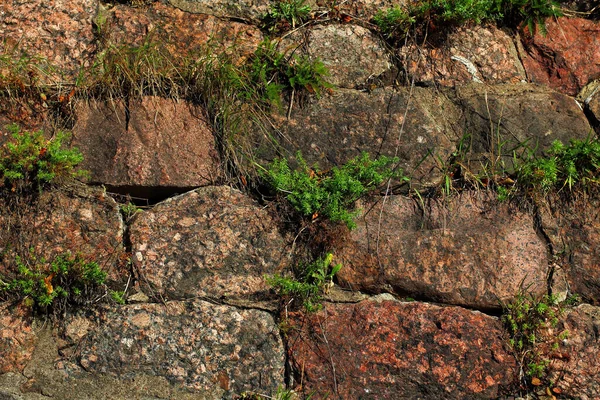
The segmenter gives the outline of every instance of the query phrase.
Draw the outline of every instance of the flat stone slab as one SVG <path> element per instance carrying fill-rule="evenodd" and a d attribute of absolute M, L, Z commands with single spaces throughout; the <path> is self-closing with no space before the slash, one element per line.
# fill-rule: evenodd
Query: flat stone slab
<path fill-rule="evenodd" d="M 82 374 L 84 369 L 87 373 L 107 375 L 124 380 L 134 379 L 139 375 L 163 377 L 170 383 L 197 393 L 221 393 L 220 398 L 228 398 L 247 390 L 270 393 L 283 384 L 284 370 L 284 348 L 276 325 L 271 315 L 263 311 L 253 310 L 243 310 L 198 300 L 191 302 L 174 301 L 163 304 L 143 304 L 106 308 L 96 313 L 94 318 L 84 318 L 89 322 L 82 325 L 80 316 L 66 322 L 67 339 L 61 351 L 71 354 L 82 368 L 66 360 L 59 366 L 75 377 Z"/>
<path fill-rule="evenodd" d="M 337 275 L 340 285 L 347 288 L 372 292 L 391 292 L 404 296 L 483 309 L 500 309 L 502 301 L 511 300 L 522 286 L 533 293 L 542 294 L 547 290 L 546 281 L 549 266 L 547 245 L 534 230 L 533 217 L 505 204 L 500 204 L 490 195 L 484 193 L 466 194 L 449 199 L 431 200 L 421 204 L 416 200 L 400 196 L 392 196 L 378 202 L 360 205 L 365 212 L 357 221 L 358 227 L 345 238 L 339 240 L 334 255 L 344 266 Z"/>
<path fill-rule="evenodd" d="M 291 313 L 288 352 L 296 383 L 301 384 L 304 393 L 314 393 L 313 398 L 384 399 L 498 398 L 514 385 L 518 375 L 515 360 L 505 346 L 500 320 L 496 318 L 457 307 L 442 307 L 418 302 L 404 303 L 392 300 L 373 299 L 354 304 L 326 304 L 323 310 L 316 314 Z"/>
<path fill-rule="evenodd" d="M 378 154 L 399 157 L 400 165 L 415 183 L 434 184 L 439 180 L 438 160 L 432 154 L 445 160 L 449 157 L 463 133 L 459 127 L 461 117 L 459 108 L 442 93 L 427 88 L 400 88 L 396 90 L 385 88 L 368 93 L 355 90 L 339 89 L 331 96 L 326 96 L 302 109 L 294 109 L 290 121 L 281 115 L 275 116 L 277 125 L 283 133 L 280 143 L 291 158 L 299 149 L 309 164 L 317 163 L 322 170 L 343 164 L 364 151 L 370 153 L 374 159 Z M 265 152 L 262 156 L 266 158 L 273 156 Z"/>
<path fill-rule="evenodd" d="M 170 199 L 139 215 L 130 228 L 134 267 L 142 282 L 150 289 L 146 293 L 178 299 L 200 296 L 219 298 L 225 297 L 254 296 L 268 292 L 269 288 L 264 279 L 265 274 L 270 275 L 286 266 L 286 242 L 268 212 L 247 196 L 232 188 L 211 186 L 193 191 Z"/>
<path fill-rule="evenodd" d="M 123 101 L 103 102 L 81 102 L 77 108 L 78 121 L 73 130 L 73 145 L 79 148 L 84 157 L 83 168 L 91 171 L 90 182 L 100 183 L 127 190 L 148 191 L 147 196 L 151 196 L 150 188 L 182 188 L 186 190 L 193 187 L 205 186 L 214 182 L 222 176 L 220 161 L 212 129 L 202 115 L 202 110 L 185 103 L 157 97 L 145 97 L 139 101 L 132 101 L 126 106 Z"/>

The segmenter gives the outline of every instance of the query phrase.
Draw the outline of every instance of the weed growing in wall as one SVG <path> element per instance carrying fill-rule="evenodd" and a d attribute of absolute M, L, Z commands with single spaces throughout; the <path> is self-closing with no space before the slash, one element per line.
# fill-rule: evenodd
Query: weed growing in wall
<path fill-rule="evenodd" d="M 21 131 L 15 124 L 7 128 L 12 132 L 12 140 L 4 144 L 0 149 L 0 173 L 2 177 L 0 181 L 0 186 L 18 194 L 33 193 L 40 190 L 55 180 L 61 178 L 71 178 L 81 176 L 85 173 L 76 168 L 83 160 L 81 153 L 76 149 L 63 149 L 63 143 L 68 135 L 60 131 L 50 139 L 45 138 L 41 131 L 33 132 Z"/>
<path fill-rule="evenodd" d="M 311 263 L 298 265 L 294 271 L 294 277 L 288 277 L 277 275 L 266 278 L 267 282 L 280 293 L 279 294 L 286 298 L 300 302 L 308 312 L 318 311 L 321 307 L 322 294 L 329 286 L 333 284 L 333 278 L 342 267 L 341 264 L 332 265 L 333 254 L 329 253 L 324 258 L 320 258 Z"/>
<path fill-rule="evenodd" d="M 424 0 L 416 3 L 412 3 L 406 8 L 395 7 L 379 11 L 373 19 L 373 23 L 377 26 L 383 35 L 390 40 L 397 41 L 401 39 L 414 27 L 417 31 L 439 26 L 457 25 L 467 23 L 481 23 L 485 21 L 496 21 L 508 25 L 528 28 L 531 34 L 535 33 L 538 27 L 541 34 L 546 34 L 545 19 L 552 17 L 557 17 L 562 15 L 560 7 L 554 0 Z"/>
<path fill-rule="evenodd" d="M 311 7 L 307 5 L 305 0 L 279 0 L 271 5 L 269 12 L 262 18 L 264 27 L 271 31 L 283 31 L 287 28 L 294 28 L 306 21 L 311 13 Z"/>
<path fill-rule="evenodd" d="M 15 260 L 16 269 L 10 277 L 0 277 L 0 292 L 11 298 L 21 300 L 27 305 L 37 310 L 44 311 L 50 310 L 57 311 L 64 310 L 68 305 L 77 304 L 84 304 L 94 299 L 106 278 L 106 273 L 100 269 L 97 263 L 86 260 L 79 256 L 74 256 L 68 253 L 56 256 L 53 260 L 49 261 L 43 258 L 37 258 L 32 251 L 25 259 L 16 255 Z"/>
<path fill-rule="evenodd" d="M 368 153 L 363 153 L 340 167 L 333 167 L 330 171 L 322 172 L 315 167 L 310 168 L 299 152 L 296 158 L 299 166 L 295 169 L 290 168 L 287 159 L 277 159 L 265 170 L 264 175 L 267 180 L 276 191 L 282 193 L 295 209 L 303 215 L 315 218 L 323 216 L 334 222 L 343 222 L 350 228 L 355 227 L 354 219 L 358 212 L 352 209 L 356 200 L 375 189 L 382 183 L 389 179 L 399 179 L 405 181 L 409 179 L 402 175 L 402 171 L 393 169 L 393 165 L 399 160 L 383 156 L 372 161 Z"/>
<path fill-rule="evenodd" d="M 524 161 L 518 163 L 516 170 L 517 183 L 527 190 L 539 190 L 543 191 L 567 189 L 571 190 L 578 183 L 585 187 L 591 184 L 596 184 L 600 182 L 600 143 L 597 139 L 572 140 L 568 146 L 559 141 L 554 141 L 544 157 L 536 157 L 532 154 Z"/>
<path fill-rule="evenodd" d="M 520 379 L 528 386 L 536 386 L 547 385 L 550 391 L 552 382 L 545 382 L 550 362 L 547 352 L 558 350 L 562 341 L 568 338 L 568 331 L 554 332 L 558 324 L 560 315 L 564 312 L 566 306 L 574 304 L 578 301 L 576 296 L 571 297 L 561 303 L 555 295 L 534 296 L 521 290 L 512 301 L 503 305 L 504 312 L 502 318 L 508 337 L 509 344 L 513 350 L 520 368 Z"/>
<path fill-rule="evenodd" d="M 267 40 L 261 43 L 251 60 L 250 66 L 247 74 L 251 85 L 247 85 L 248 90 L 245 94 L 247 98 L 256 98 L 257 93 L 260 99 L 269 103 L 279 105 L 281 100 L 281 95 L 284 90 L 305 91 L 319 96 L 323 90 L 334 87 L 325 79 L 330 73 L 321 61 L 304 56 L 299 57 L 295 56 L 287 57 L 276 49 L 276 43 Z"/>

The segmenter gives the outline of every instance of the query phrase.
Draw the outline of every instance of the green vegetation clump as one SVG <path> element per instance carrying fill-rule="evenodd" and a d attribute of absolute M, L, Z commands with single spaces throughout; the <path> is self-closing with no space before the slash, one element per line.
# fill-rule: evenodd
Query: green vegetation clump
<path fill-rule="evenodd" d="M 308 264 L 301 264 L 294 269 L 295 277 L 285 277 L 280 275 L 276 275 L 266 278 L 267 282 L 278 291 L 279 295 L 296 300 L 301 301 L 306 311 L 313 312 L 320 310 L 321 306 L 322 294 L 332 282 L 333 278 L 341 268 L 342 264 L 331 265 L 333 258 L 333 254 L 329 253 L 323 258 L 320 258 L 313 262 Z"/>
<path fill-rule="evenodd" d="M 247 98 L 256 98 L 256 93 L 264 101 L 279 105 L 282 92 L 286 90 L 305 90 L 319 96 L 324 89 L 333 88 L 331 84 L 326 81 L 329 71 L 319 59 L 312 60 L 307 56 L 296 57 L 298 56 L 287 57 L 276 50 L 276 42 L 267 41 L 262 42 L 253 56 L 247 73 L 250 85 L 246 85 L 246 90 L 245 94 Z"/>
<path fill-rule="evenodd" d="M 558 324 L 560 315 L 564 313 L 565 307 L 577 303 L 579 297 L 573 296 L 562 302 L 554 295 L 536 296 L 520 291 L 512 301 L 503 305 L 504 312 L 502 318 L 504 325 L 509 337 L 508 341 L 523 372 L 523 379 L 528 385 L 537 380 L 537 387 L 547 375 L 547 369 L 549 365 L 548 352 L 558 350 L 561 341 L 568 337 L 568 331 L 563 331 L 558 334 L 552 333 Z"/>
<path fill-rule="evenodd" d="M 569 145 L 565 145 L 559 140 L 554 141 L 544 157 L 537 157 L 530 155 L 528 159 L 517 165 L 516 174 L 518 184 L 526 189 L 540 190 L 546 192 L 553 189 L 559 190 L 566 187 L 570 190 L 578 183 L 584 186 L 600 183 L 600 143 L 596 138 L 586 140 L 572 140 Z"/>
<path fill-rule="evenodd" d="M 373 23 L 378 27 L 380 31 L 387 39 L 398 38 L 405 36 L 409 29 L 416 21 L 415 17 L 409 14 L 407 10 L 401 8 L 401 7 L 397 5 L 391 8 L 383 10 L 379 10 L 377 14 L 373 18 Z"/>
<path fill-rule="evenodd" d="M 440 26 L 457 25 L 467 23 L 474 23 L 479 24 L 486 21 L 496 21 L 508 25 L 523 27 L 528 27 L 530 34 L 534 34 L 538 27 L 542 35 L 546 34 L 545 19 L 551 17 L 557 17 L 562 15 L 560 7 L 554 0 L 422 0 L 404 9 L 397 6 L 379 11 L 373 19 L 373 23 L 378 27 L 382 34 L 391 40 L 398 41 L 404 38 L 412 27 L 418 31 L 433 28 Z"/>
<path fill-rule="evenodd" d="M 50 139 L 46 139 L 41 131 L 33 132 L 21 131 L 15 124 L 7 128 L 12 132 L 12 140 L 4 144 L 0 149 L 0 173 L 2 177 L 0 181 L 0 187 L 10 188 L 12 192 L 22 193 L 40 190 L 46 185 L 58 178 L 78 177 L 85 173 L 76 168 L 78 164 L 82 162 L 83 158 L 80 152 L 76 149 L 63 149 L 63 142 L 68 137 L 66 133 L 58 132 Z"/>
<path fill-rule="evenodd" d="M 263 17 L 263 24 L 269 31 L 280 31 L 285 30 L 285 25 L 291 27 L 292 29 L 306 21 L 310 15 L 311 11 L 311 7 L 307 5 L 305 0 L 279 0 L 271 5 L 269 12 Z"/>
<path fill-rule="evenodd" d="M 57 256 L 50 262 L 42 258 L 38 258 L 31 252 L 26 260 L 16 255 L 15 260 L 17 270 L 12 278 L 0 277 L 0 292 L 17 299 L 21 300 L 27 305 L 39 310 L 64 310 L 68 304 L 84 304 L 92 300 L 99 288 L 103 285 L 106 278 L 106 273 L 100 269 L 97 263 L 85 260 L 79 255 L 73 256 L 69 253 Z"/>
<path fill-rule="evenodd" d="M 320 172 L 316 167 L 310 168 L 299 152 L 297 156 L 298 168 L 291 169 L 286 159 L 275 159 L 263 175 L 275 190 L 282 193 L 295 209 L 303 215 L 315 218 L 321 215 L 333 221 L 344 222 L 350 228 L 355 227 L 354 219 L 359 211 L 352 211 L 354 204 L 358 199 L 371 191 L 388 179 L 409 180 L 402 175 L 402 171 L 392 169 L 392 165 L 398 162 L 398 159 L 382 156 L 372 161 L 367 153 L 363 153 L 340 167 L 335 167 L 326 172 Z"/>

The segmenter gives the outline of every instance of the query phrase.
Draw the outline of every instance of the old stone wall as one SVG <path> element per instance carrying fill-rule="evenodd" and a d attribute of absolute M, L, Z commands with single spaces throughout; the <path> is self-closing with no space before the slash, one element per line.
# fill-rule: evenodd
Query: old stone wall
<path fill-rule="evenodd" d="M 89 177 L 44 191 L 34 203 L 20 208 L 0 193 L 0 261 L 19 245 L 47 258 L 67 251 L 95 259 L 108 274 L 106 294 L 93 303 L 62 313 L 58 319 L 32 312 L 24 302 L 0 298 L 0 399 L 161 399 L 278 398 L 276 393 L 291 389 L 298 398 L 383 399 L 561 398 L 593 399 L 600 397 L 600 340 L 597 333 L 600 322 L 600 197 L 592 189 L 565 198 L 560 191 L 541 199 L 500 202 L 492 184 L 464 185 L 448 192 L 449 166 L 460 154 L 463 171 L 484 172 L 501 162 L 510 165 L 516 152 L 525 149 L 542 156 L 553 140 L 594 139 L 600 127 L 600 22 L 572 15 L 548 20 L 546 36 L 490 23 L 462 25 L 440 35 L 408 37 L 403 43 L 391 43 L 372 22 L 377 12 L 399 3 L 384 0 L 306 1 L 312 11 L 302 22 L 265 26 L 265 16 L 277 1 L 181 0 L 106 2 L 102 0 L 3 0 L 0 6 L 0 144 L 10 140 L 5 125 L 15 122 L 26 129 L 42 129 L 49 138 L 60 129 L 72 132 L 70 144 L 81 150 Z M 308 163 L 326 171 L 364 153 L 397 157 L 411 184 L 396 183 L 357 202 L 356 229 L 328 223 L 319 216 L 300 227 L 260 184 L 258 170 L 276 157 L 294 159 L 299 149 Z M 297 64 L 301 58 L 320 59 L 329 72 L 327 89 L 283 92 L 278 103 L 254 109 L 243 101 L 229 103 L 217 80 L 185 80 L 187 88 L 176 79 L 202 65 L 237 67 L 249 62 L 267 36 L 276 50 Z M 562 339 L 544 350 L 545 380 L 525 376 L 522 354 L 514 349 L 502 320 L 503 307 L 524 291 L 537 298 L 550 293 L 562 299 L 577 293 L 583 304 L 566 309 L 543 334 Z M 298 262 L 326 247 L 342 265 L 318 313 L 308 313 L 280 299 L 265 277 L 291 272 Z M 110 57 L 125 57 L 150 68 L 132 81 L 102 81 L 93 71 L 106 71 Z M 137 51 L 151 42 L 160 44 L 162 58 L 135 59 Z M 142 210 L 132 214 L 118 211 L 125 201 L 134 201 Z M 109 301 L 109 290 L 124 291 L 125 305 Z M 183 70 L 172 69 L 180 55 L 195 59 Z M 1 263 L 0 278 L 10 271 Z M 146 71 L 164 78 L 144 78 Z"/>

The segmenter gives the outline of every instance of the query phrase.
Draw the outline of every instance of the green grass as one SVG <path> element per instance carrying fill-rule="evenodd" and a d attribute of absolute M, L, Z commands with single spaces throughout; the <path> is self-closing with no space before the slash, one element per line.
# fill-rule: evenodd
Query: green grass
<path fill-rule="evenodd" d="M 272 32 L 279 32 L 287 30 L 286 28 L 291 28 L 293 29 L 304 22 L 309 18 L 311 11 L 311 7 L 307 5 L 305 0 L 279 0 L 271 4 L 270 10 L 262 18 L 263 27 Z"/>
<path fill-rule="evenodd" d="M 558 140 L 553 142 L 550 148 L 546 150 L 545 155 L 540 157 L 530 154 L 527 159 L 517 164 L 516 173 L 517 183 L 526 190 L 535 190 L 545 192 L 552 190 L 558 191 L 564 189 L 572 190 L 575 185 L 579 184 L 583 187 L 600 183 L 600 143 L 596 138 L 585 140 L 572 140 L 567 146 Z"/>
<path fill-rule="evenodd" d="M 560 316 L 564 313 L 565 308 L 578 302 L 578 296 L 573 296 L 561 302 L 556 296 L 551 295 L 535 296 L 524 291 L 520 291 L 513 300 L 503 305 L 504 312 L 502 318 L 508 337 L 508 342 L 513 350 L 519 365 L 524 371 L 524 378 L 526 385 L 532 385 L 532 381 L 536 379 L 550 388 L 553 384 L 546 379 L 550 362 L 547 354 L 549 350 L 556 351 L 560 346 L 560 342 L 568 337 L 568 330 L 557 331 Z"/>

